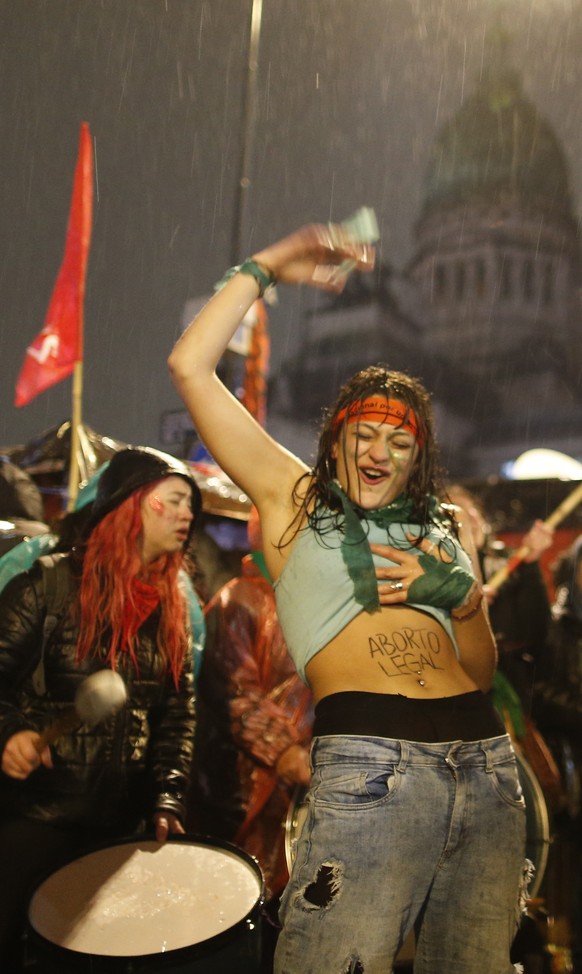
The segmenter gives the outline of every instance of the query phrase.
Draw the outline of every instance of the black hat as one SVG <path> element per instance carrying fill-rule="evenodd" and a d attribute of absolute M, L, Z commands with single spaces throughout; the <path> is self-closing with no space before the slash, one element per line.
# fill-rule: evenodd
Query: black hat
<path fill-rule="evenodd" d="M 179 476 L 186 480 L 192 491 L 192 507 L 194 515 L 191 526 L 191 532 L 200 513 L 202 505 L 201 493 L 189 468 L 184 462 L 160 451 L 146 447 L 129 447 L 118 452 L 114 455 L 99 479 L 97 491 L 93 505 L 90 526 L 91 531 L 101 519 L 121 504 L 137 490 L 149 484 L 171 476 Z"/>

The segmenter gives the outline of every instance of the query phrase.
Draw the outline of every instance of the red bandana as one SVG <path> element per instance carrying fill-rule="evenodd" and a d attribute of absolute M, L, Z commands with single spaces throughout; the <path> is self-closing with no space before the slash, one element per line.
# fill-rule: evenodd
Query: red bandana
<path fill-rule="evenodd" d="M 413 409 L 397 399 L 390 399 L 381 395 L 375 395 L 362 400 L 357 400 L 339 411 L 333 422 L 333 428 L 335 433 L 345 419 L 348 423 L 365 421 L 382 422 L 388 422 L 411 433 L 417 439 L 419 446 L 423 445 L 423 438 L 419 422 Z"/>
<path fill-rule="evenodd" d="M 137 667 L 137 662 L 133 643 L 136 635 L 142 625 L 160 603 L 160 594 L 156 587 L 139 578 L 134 578 L 130 581 L 133 598 L 133 602 L 126 601 L 124 605 L 119 647 L 121 651 L 128 651 Z"/>

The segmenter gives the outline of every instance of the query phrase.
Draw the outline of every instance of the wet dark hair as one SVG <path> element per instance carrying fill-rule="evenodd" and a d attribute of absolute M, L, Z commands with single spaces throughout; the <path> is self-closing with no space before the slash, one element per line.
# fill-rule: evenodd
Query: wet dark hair
<path fill-rule="evenodd" d="M 336 428 L 336 418 L 342 409 L 375 394 L 397 399 L 414 412 L 418 425 L 418 440 L 421 446 L 407 485 L 407 494 L 412 500 L 415 520 L 424 525 L 429 519 L 427 512 L 427 498 L 433 495 L 441 498 L 444 494 L 445 473 L 442 467 L 435 435 L 433 411 L 430 396 L 421 381 L 402 372 L 390 370 L 383 362 L 358 372 L 342 386 L 333 405 L 325 411 L 319 439 L 317 456 L 312 471 L 299 479 L 295 487 L 295 497 L 300 509 L 285 535 L 285 543 L 292 538 L 304 511 L 312 527 L 317 530 L 317 518 L 313 515 L 317 504 L 321 504 L 332 510 L 339 510 L 339 504 L 330 487 L 336 476 L 336 462 L 332 455 L 334 443 L 344 448 L 342 433 L 345 423 Z M 304 497 L 301 489 L 306 479 L 310 479 Z M 401 423 L 405 428 L 408 418 L 408 412 Z"/>

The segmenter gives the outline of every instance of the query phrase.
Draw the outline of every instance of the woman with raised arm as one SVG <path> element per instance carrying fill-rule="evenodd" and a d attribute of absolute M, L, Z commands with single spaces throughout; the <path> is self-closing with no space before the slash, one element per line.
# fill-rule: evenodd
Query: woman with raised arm
<path fill-rule="evenodd" d="M 267 566 L 275 582 L 278 614 L 294 664 L 313 692 L 316 709 L 307 818 L 297 846 L 293 871 L 281 904 L 282 928 L 275 961 L 276 974 L 386 974 L 411 928 L 416 931 L 415 974 L 506 974 L 513 969 L 508 957 L 524 891 L 525 810 L 511 744 L 487 695 L 495 665 L 494 645 L 480 590 L 452 520 L 436 500 L 442 489 L 429 395 L 417 380 L 377 365 L 359 373 L 341 389 L 323 424 L 316 461 L 312 470 L 271 438 L 216 377 L 217 364 L 247 310 L 271 283 L 306 284 L 339 292 L 350 268 L 372 269 L 374 253 L 337 227 L 307 226 L 247 260 L 204 308 L 178 342 L 169 361 L 176 384 L 209 451 L 259 508 Z"/>

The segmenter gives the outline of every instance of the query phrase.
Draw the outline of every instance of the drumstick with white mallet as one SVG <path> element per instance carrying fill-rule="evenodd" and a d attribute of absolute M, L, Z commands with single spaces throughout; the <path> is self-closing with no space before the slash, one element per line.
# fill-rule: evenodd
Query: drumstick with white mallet
<path fill-rule="evenodd" d="M 543 523 L 547 527 L 553 529 L 573 511 L 582 501 L 582 481 L 560 504 Z M 528 545 L 522 545 L 508 560 L 505 566 L 498 570 L 487 582 L 487 586 L 497 590 L 502 586 L 509 576 L 527 556 L 531 550 Z"/>
<path fill-rule="evenodd" d="M 127 697 L 124 681 L 118 673 L 111 670 L 100 670 L 87 677 L 79 686 L 76 692 L 73 705 L 61 716 L 41 732 L 36 748 L 39 753 L 63 736 L 75 730 L 82 725 L 93 727 L 109 718 L 119 711 L 126 701 Z"/>

